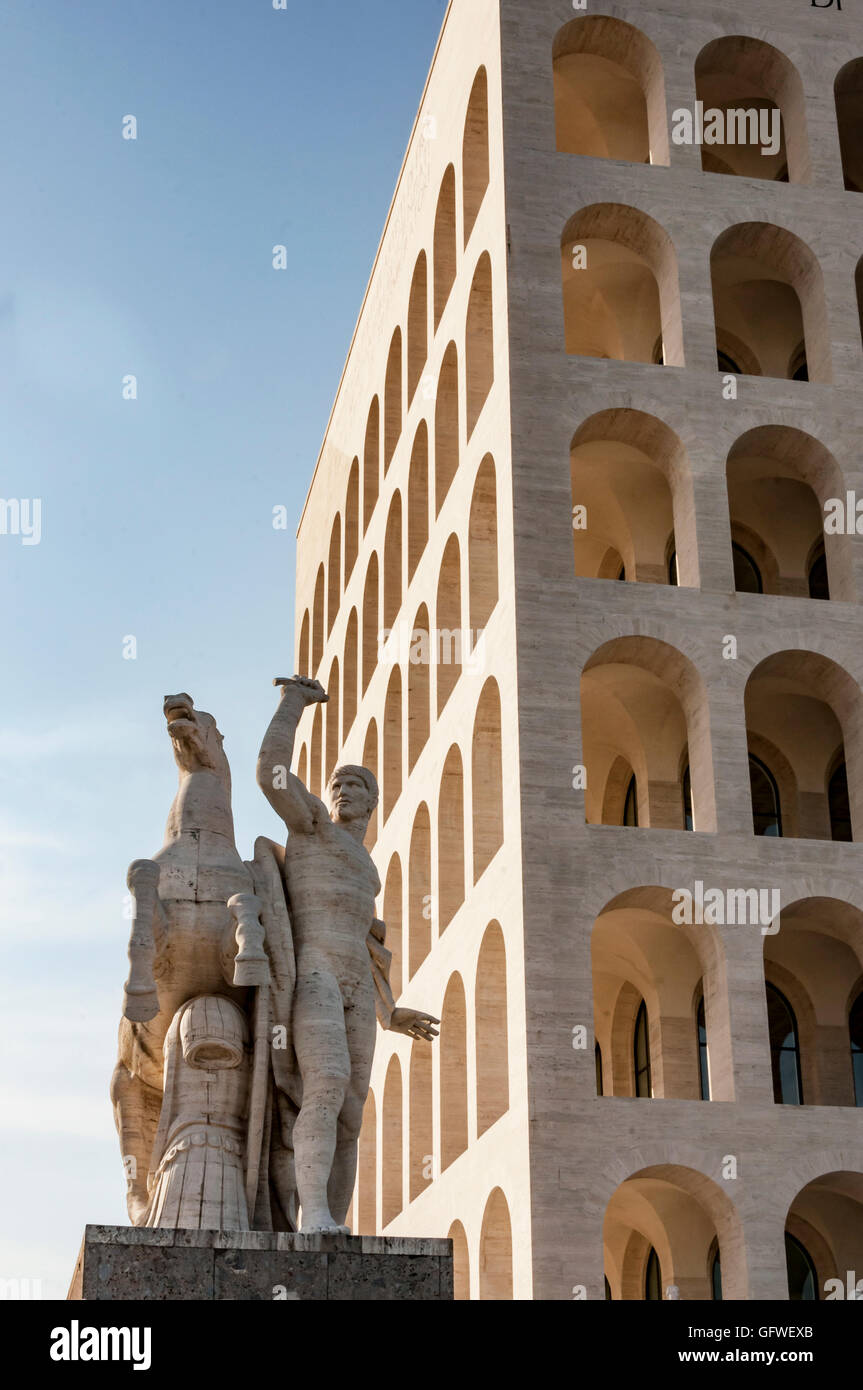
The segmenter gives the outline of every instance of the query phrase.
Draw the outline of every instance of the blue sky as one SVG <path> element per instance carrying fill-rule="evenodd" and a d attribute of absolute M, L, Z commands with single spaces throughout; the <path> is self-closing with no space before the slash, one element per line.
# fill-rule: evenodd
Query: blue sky
<path fill-rule="evenodd" d="M 85 0 L 5 0 L 0 25 L 5 72 L 0 94 L 0 498 L 41 499 L 41 541 L 0 534 L 3 678 L 0 682 L 0 951 L 0 1277 L 41 1280 L 43 1296 L 64 1297 L 85 1222 L 125 1222 L 124 1183 L 107 1091 L 114 1059 L 129 926 L 123 915 L 126 866 L 158 849 L 177 778 L 160 708 L 163 694 L 183 689 L 219 719 L 232 769 L 238 847 L 247 855 L 257 834 L 281 831 L 253 783 L 255 753 L 275 700 L 270 678 L 292 671 L 294 534 L 443 16 L 446 0 L 370 0 L 272 9 L 272 0 Z M 273 245 L 287 247 L 287 270 L 272 270 Z M 292 518 L 288 532 L 271 527 L 277 504 Z M 138 140 L 121 138 L 126 115 L 137 118 Z M 137 400 L 122 399 L 125 375 L 137 377 Z M 137 659 L 123 659 L 128 636 L 136 638 Z"/>

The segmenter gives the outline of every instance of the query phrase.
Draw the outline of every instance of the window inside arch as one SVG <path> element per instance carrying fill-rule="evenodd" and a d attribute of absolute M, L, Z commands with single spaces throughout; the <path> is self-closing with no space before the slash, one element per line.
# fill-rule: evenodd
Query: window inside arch
<path fill-rule="evenodd" d="M 775 1104 L 802 1105 L 802 1087 L 798 1028 L 794 1013 L 786 998 L 769 982 L 766 987 L 772 1074 Z"/>
<path fill-rule="evenodd" d="M 694 822 L 690 767 L 687 762 L 682 779 L 682 791 L 684 826 L 685 830 L 694 831 Z"/>
<path fill-rule="evenodd" d="M 672 533 L 666 548 L 666 565 L 667 581 L 669 585 L 677 587 L 680 583 L 679 576 L 678 558 L 674 534 Z"/>
<path fill-rule="evenodd" d="M 601 1048 L 598 1042 L 595 1045 L 596 1094 L 600 1097 L 604 1095 L 603 1078 L 603 1068 Z"/>
<path fill-rule="evenodd" d="M 604 1278 L 604 1285 L 605 1299 L 608 1301 L 612 1301 L 612 1294 L 610 1284 L 606 1275 Z"/>
<path fill-rule="evenodd" d="M 785 1232 L 785 1251 L 790 1301 L 819 1301 L 817 1277 L 813 1260 L 803 1244 L 788 1232 Z"/>
<path fill-rule="evenodd" d="M 625 581 L 626 579 L 625 564 L 621 566 L 619 572 L 616 577 L 618 581 Z"/>
<path fill-rule="evenodd" d="M 648 1016 L 645 1003 L 643 999 L 636 1015 L 633 1044 L 633 1054 L 635 1081 L 635 1096 L 641 1098 L 652 1098 L 652 1085 L 649 1040 Z"/>
<path fill-rule="evenodd" d="M 622 825 L 632 827 L 638 827 L 638 809 L 637 786 L 636 778 L 634 773 L 628 784 L 625 799 Z"/>
<path fill-rule="evenodd" d="M 789 366 L 788 375 L 791 380 L 798 381 L 809 381 L 808 364 L 806 354 L 805 343 L 799 345 L 792 356 Z"/>
<path fill-rule="evenodd" d="M 709 1263 L 709 1271 L 711 1291 L 711 1297 L 713 1301 L 723 1301 L 720 1254 L 718 1245 L 715 1241 Z"/>
<path fill-rule="evenodd" d="M 741 546 L 733 541 L 732 546 L 735 592 L 763 594 L 763 583 L 760 569 L 751 555 Z"/>
<path fill-rule="evenodd" d="M 814 553 L 809 566 L 808 575 L 808 589 L 810 598 L 822 600 L 830 600 L 828 573 L 824 543 L 820 542 Z"/>
<path fill-rule="evenodd" d="M 843 759 L 837 766 L 830 779 L 828 786 L 828 801 L 831 830 L 831 838 L 835 841 L 844 841 L 849 842 L 853 840 L 847 772 L 847 765 Z"/>
<path fill-rule="evenodd" d="M 863 992 L 861 992 L 852 1006 L 849 1016 L 849 1027 L 855 1097 L 855 1103 L 858 1108 L 863 1108 Z"/>
<path fill-rule="evenodd" d="M 708 1102 L 711 1098 L 709 1059 L 706 1024 L 706 1014 L 703 990 L 700 995 L 696 1013 L 696 1024 L 700 1091 L 701 1099 Z"/>
<path fill-rule="evenodd" d="M 722 351 L 717 351 L 718 370 L 724 374 L 740 375 L 744 374 L 738 362 L 728 354 Z"/>
<path fill-rule="evenodd" d="M 750 753 L 749 758 L 750 782 L 753 814 L 753 826 L 755 835 L 782 837 L 781 809 L 778 789 L 775 779 L 763 762 Z"/>
<path fill-rule="evenodd" d="M 662 1279 L 660 1263 L 655 1248 L 651 1247 L 648 1256 L 645 1271 L 644 1297 L 646 1301 L 662 1301 Z"/>

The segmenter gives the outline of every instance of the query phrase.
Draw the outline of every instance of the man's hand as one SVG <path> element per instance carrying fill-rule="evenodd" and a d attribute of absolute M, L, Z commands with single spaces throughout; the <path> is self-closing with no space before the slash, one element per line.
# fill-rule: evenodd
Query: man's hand
<path fill-rule="evenodd" d="M 418 1040 L 433 1041 L 438 1035 L 439 1029 L 433 1025 L 439 1025 L 440 1020 L 421 1011 L 405 1008 L 396 1008 L 393 1013 L 389 1025 L 389 1030 L 398 1032 Z"/>
<path fill-rule="evenodd" d="M 298 690 L 302 696 L 305 705 L 310 705 L 316 703 L 328 703 L 329 697 L 322 685 L 315 679 L 296 675 L 291 678 L 278 677 L 274 679 L 273 685 L 281 688 L 281 695 L 283 699 L 290 690 Z"/>

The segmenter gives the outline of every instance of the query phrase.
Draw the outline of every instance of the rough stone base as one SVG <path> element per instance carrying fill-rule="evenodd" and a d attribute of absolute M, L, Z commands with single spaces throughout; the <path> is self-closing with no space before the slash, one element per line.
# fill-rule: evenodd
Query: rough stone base
<path fill-rule="evenodd" d="M 448 1240 L 357 1236 L 318 1236 L 250 1232 L 191 1231 L 88 1225 L 68 1295 L 69 1300 L 124 1301 L 232 1301 L 325 1300 L 450 1301 L 453 1297 L 452 1243 Z"/>

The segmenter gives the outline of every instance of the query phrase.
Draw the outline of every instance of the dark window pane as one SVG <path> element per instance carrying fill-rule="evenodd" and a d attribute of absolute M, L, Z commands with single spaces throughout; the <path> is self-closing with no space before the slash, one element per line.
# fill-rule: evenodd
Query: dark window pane
<path fill-rule="evenodd" d="M 694 827 L 694 823 L 692 803 L 691 780 L 690 768 L 688 764 L 684 771 L 682 783 L 683 806 L 684 816 L 684 828 L 688 831 L 693 831 Z"/>
<path fill-rule="evenodd" d="M 703 994 L 698 1004 L 697 1017 L 697 1035 L 700 1085 L 701 1099 L 709 1101 L 711 1097 L 710 1091 L 709 1060 L 707 1041 L 706 1020 Z"/>
<path fill-rule="evenodd" d="M 863 1108 L 863 993 L 861 993 L 853 1005 L 849 1017 L 849 1026 L 856 1105 Z"/>
<path fill-rule="evenodd" d="M 635 776 L 633 775 L 630 780 L 627 789 L 624 806 L 623 821 L 623 826 L 638 827 L 637 785 Z"/>
<path fill-rule="evenodd" d="M 826 556 L 822 545 L 816 554 L 810 566 L 808 578 L 808 588 L 810 598 L 821 600 L 829 600 L 830 596 Z"/>
<path fill-rule="evenodd" d="M 645 1277 L 645 1301 L 662 1301 L 662 1284 L 660 1263 L 655 1250 L 652 1246 L 648 1256 Z"/>
<path fill-rule="evenodd" d="M 778 790 L 775 780 L 765 765 L 751 754 L 749 758 L 750 779 L 753 815 L 753 826 L 755 835 L 782 836 L 781 815 Z"/>
<path fill-rule="evenodd" d="M 785 1237 L 785 1247 L 790 1301 L 819 1301 L 818 1287 L 814 1264 L 808 1252 L 800 1242 L 786 1232 Z"/>
<path fill-rule="evenodd" d="M 828 798 L 832 840 L 850 842 L 853 838 L 852 833 L 849 796 L 846 764 L 842 761 L 831 777 L 828 789 Z"/>
<path fill-rule="evenodd" d="M 717 1250 L 713 1258 L 711 1266 L 711 1279 L 712 1297 L 714 1301 L 722 1301 L 722 1290 L 721 1267 L 719 1251 Z"/>
<path fill-rule="evenodd" d="M 736 592 L 757 593 L 763 593 L 763 585 L 760 570 L 751 555 L 736 543 L 732 543 L 735 588 Z"/>
<path fill-rule="evenodd" d="M 634 1035 L 634 1051 L 635 1093 L 637 1097 L 651 1098 L 652 1090 L 649 1045 L 648 1017 L 645 1003 L 642 1001 L 636 1016 Z"/>
<path fill-rule="evenodd" d="M 802 1090 L 800 1070 L 799 1041 L 795 1016 L 787 1000 L 774 986 L 767 984 L 766 989 L 774 1099 L 776 1103 L 798 1105 L 802 1104 Z"/>

